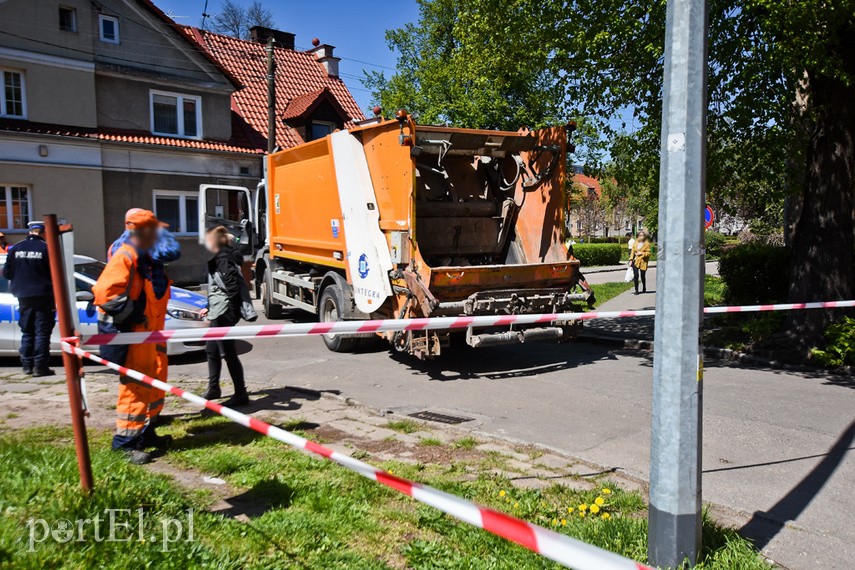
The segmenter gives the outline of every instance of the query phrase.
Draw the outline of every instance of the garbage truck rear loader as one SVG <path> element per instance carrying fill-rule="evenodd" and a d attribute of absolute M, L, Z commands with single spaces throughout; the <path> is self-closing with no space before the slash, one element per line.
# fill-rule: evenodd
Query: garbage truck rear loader
<path fill-rule="evenodd" d="M 396 120 L 382 121 L 342 131 L 268 156 L 266 184 L 256 194 L 231 187 L 204 187 L 201 199 L 207 228 L 227 221 L 226 210 L 232 212 L 230 226 L 247 253 L 257 251 L 253 274 L 268 317 L 279 317 L 285 308 L 309 311 L 323 321 L 387 318 L 563 312 L 588 299 L 590 292 L 578 291 L 579 265 L 563 244 L 567 128 L 557 127 L 534 131 L 507 132 L 418 125 L 402 110 Z M 542 340 L 570 338 L 580 323 L 559 322 L 543 325 L 466 331 L 466 341 L 474 347 Z M 438 355 L 450 339 L 446 331 L 417 331 L 384 334 L 396 349 L 422 357 Z M 332 351 L 351 351 L 362 341 L 359 335 L 328 335 L 323 339 Z M 240 204 L 255 203 L 255 216 L 240 219 Z"/>

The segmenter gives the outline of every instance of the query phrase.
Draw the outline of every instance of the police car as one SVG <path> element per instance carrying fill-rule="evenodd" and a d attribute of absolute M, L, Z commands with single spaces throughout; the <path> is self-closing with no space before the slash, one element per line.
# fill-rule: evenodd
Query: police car
<path fill-rule="evenodd" d="M 106 264 L 93 258 L 75 254 L 75 277 L 78 315 L 82 334 L 88 335 L 97 333 L 97 309 L 91 303 L 93 296 L 91 290 Z M 207 305 L 207 298 L 203 295 L 177 287 L 172 287 L 165 325 L 166 329 L 197 328 L 207 327 L 208 323 L 200 313 Z M 10 292 L 9 282 L 0 274 L 0 356 L 18 355 L 21 334 L 17 323 L 19 317 L 17 300 Z M 198 342 L 185 343 L 181 342 L 169 342 L 167 354 L 174 355 L 200 350 L 204 347 L 204 343 Z M 60 353 L 58 326 L 53 332 L 51 350 L 55 355 Z M 3 254 L 0 258 L 0 272 L 7 258 Z"/>

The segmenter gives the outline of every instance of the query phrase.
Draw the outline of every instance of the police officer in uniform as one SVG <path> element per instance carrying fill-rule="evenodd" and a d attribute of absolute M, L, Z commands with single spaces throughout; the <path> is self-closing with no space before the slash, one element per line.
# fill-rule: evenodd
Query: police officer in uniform
<path fill-rule="evenodd" d="M 49 368 L 50 348 L 50 337 L 56 321 L 56 315 L 45 233 L 45 224 L 40 221 L 29 222 L 29 233 L 26 239 L 8 248 L 6 263 L 3 270 L 3 276 L 11 282 L 11 292 L 17 298 L 19 306 L 19 324 L 22 334 L 19 352 L 24 373 L 39 377 L 54 375 L 55 371 Z"/>

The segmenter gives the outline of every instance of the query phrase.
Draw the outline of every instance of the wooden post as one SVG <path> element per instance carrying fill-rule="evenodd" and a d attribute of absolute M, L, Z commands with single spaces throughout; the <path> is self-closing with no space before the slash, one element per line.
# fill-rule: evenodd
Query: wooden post
<path fill-rule="evenodd" d="M 65 272 L 64 255 L 60 237 L 61 232 L 55 214 L 47 214 L 44 219 L 53 290 L 61 339 L 75 336 L 74 323 L 72 311 L 77 309 L 71 299 Z M 81 486 L 87 493 L 93 491 L 93 478 L 88 440 L 83 412 L 83 401 L 80 383 L 80 364 L 77 356 L 62 352 L 70 407 Z M 65 231 L 71 231 L 70 225 Z"/>

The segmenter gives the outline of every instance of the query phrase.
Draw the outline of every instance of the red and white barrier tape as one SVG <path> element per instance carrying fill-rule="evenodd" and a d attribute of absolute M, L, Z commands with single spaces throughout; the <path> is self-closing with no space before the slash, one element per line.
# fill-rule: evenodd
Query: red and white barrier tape
<path fill-rule="evenodd" d="M 177 329 L 132 333 L 98 334 L 83 337 L 80 343 L 84 345 L 127 345 L 147 343 L 187 342 L 229 339 L 242 339 L 332 334 L 373 333 L 395 331 L 456 330 L 472 327 L 484 327 L 541 324 L 598 319 L 655 316 L 655 310 L 635 310 L 631 311 L 596 311 L 576 313 L 531 314 L 392 319 L 311 323 L 292 323 L 223 327 Z M 822 309 L 855 307 L 855 300 L 735 306 L 708 307 L 703 310 L 707 314 Z"/>
<path fill-rule="evenodd" d="M 401 478 L 356 459 L 237 411 L 201 397 L 139 372 L 108 361 L 63 341 L 62 346 L 64 351 L 94 361 L 129 377 L 209 409 L 237 423 L 298 449 L 310 452 L 330 460 L 367 478 L 387 486 L 463 521 L 521 545 L 554 561 L 578 570 L 653 570 L 646 566 L 613 553 L 500 512 L 482 507 L 451 494 Z"/>

